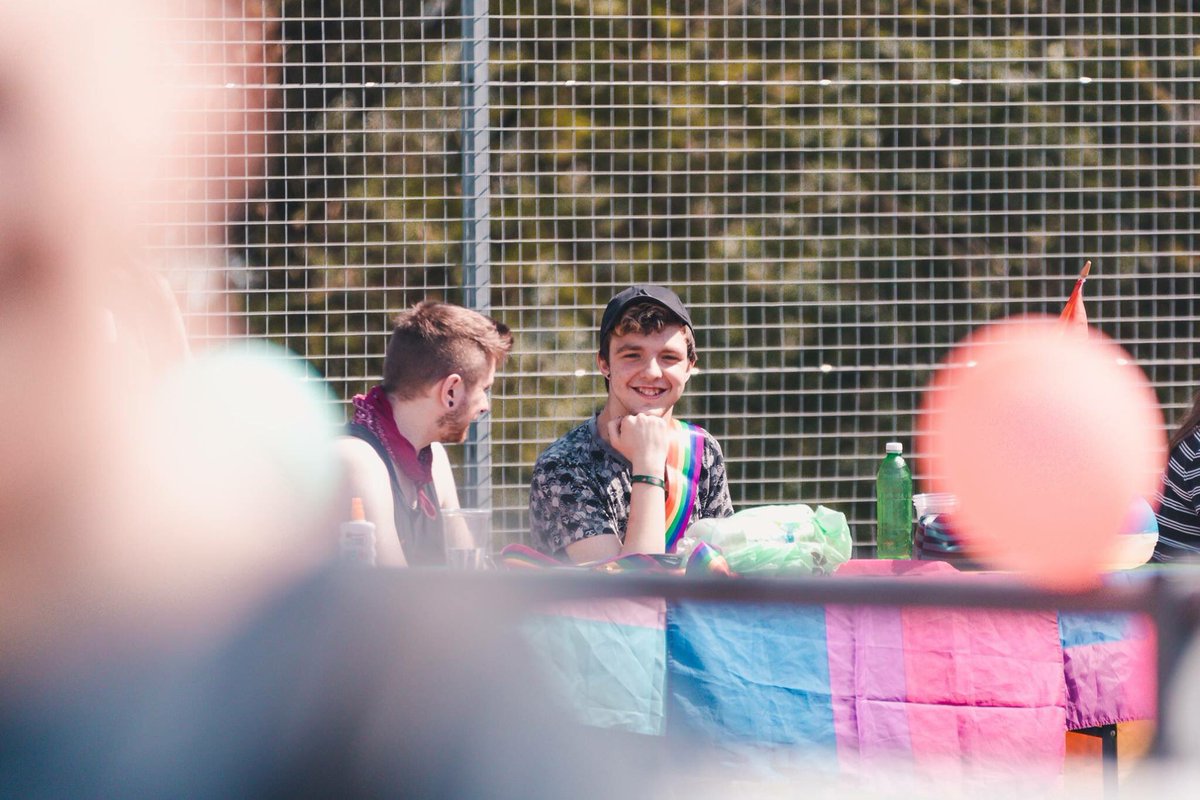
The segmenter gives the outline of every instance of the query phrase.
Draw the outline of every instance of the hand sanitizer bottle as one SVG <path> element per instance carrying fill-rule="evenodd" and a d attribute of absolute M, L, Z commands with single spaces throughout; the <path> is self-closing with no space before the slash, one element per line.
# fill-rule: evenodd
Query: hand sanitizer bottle
<path fill-rule="evenodd" d="M 366 520 L 361 497 L 353 497 L 351 507 L 351 519 L 340 526 L 340 557 L 342 561 L 372 566 L 376 565 L 376 539 L 374 523 Z"/>

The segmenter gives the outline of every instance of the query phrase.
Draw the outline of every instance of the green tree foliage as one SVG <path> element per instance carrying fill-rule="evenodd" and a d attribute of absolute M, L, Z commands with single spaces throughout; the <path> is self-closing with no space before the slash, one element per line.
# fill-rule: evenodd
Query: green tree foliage
<path fill-rule="evenodd" d="M 1197 289 L 1197 25 L 1188 2 L 1021 0 L 879 0 L 494 0 L 490 5 L 491 303 L 518 332 L 518 351 L 498 387 L 493 431 L 497 505 L 511 511 L 507 527 L 520 531 L 529 467 L 540 448 L 595 408 L 603 389 L 591 368 L 597 310 L 618 286 L 647 279 L 674 285 L 693 309 L 703 359 L 683 411 L 718 435 L 730 460 L 736 504 L 796 501 L 831 504 L 861 523 L 872 519 L 870 476 L 888 438 L 910 439 L 921 391 L 948 345 L 985 320 L 1024 311 L 1057 313 L 1085 259 L 1095 262 L 1086 305 L 1098 327 L 1128 345 L 1172 409 L 1188 402 L 1198 377 L 1192 301 Z M 462 302 L 462 9 L 452 0 L 284 0 L 281 141 L 262 195 L 236 230 L 251 324 L 311 358 L 346 395 L 377 377 L 389 315 L 427 295 Z"/>

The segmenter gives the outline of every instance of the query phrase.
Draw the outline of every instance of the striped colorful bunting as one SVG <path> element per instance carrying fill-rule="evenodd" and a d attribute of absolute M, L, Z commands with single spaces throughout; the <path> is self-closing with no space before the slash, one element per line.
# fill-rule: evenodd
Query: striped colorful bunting
<path fill-rule="evenodd" d="M 684 568 L 677 557 L 645 554 L 631 554 L 597 561 L 574 564 L 560 560 L 540 552 L 524 544 L 515 543 L 505 546 L 496 560 L 498 565 L 504 568 L 522 569 L 562 567 L 612 573 L 637 572 L 647 572 L 682 573 Z"/>
<path fill-rule="evenodd" d="M 686 562 L 685 574 L 716 574 L 732 576 L 733 573 L 720 549 L 703 541 L 698 541 L 693 549 Z"/>
<path fill-rule="evenodd" d="M 718 548 L 699 541 L 685 564 L 679 556 L 667 555 L 633 554 L 592 562 L 573 564 L 559 560 L 523 544 L 516 543 L 506 546 L 496 558 L 498 567 L 509 569 L 541 569 L 559 567 L 610 573 L 645 572 L 659 572 L 669 574 L 707 574 L 732 575 L 724 557 Z"/>

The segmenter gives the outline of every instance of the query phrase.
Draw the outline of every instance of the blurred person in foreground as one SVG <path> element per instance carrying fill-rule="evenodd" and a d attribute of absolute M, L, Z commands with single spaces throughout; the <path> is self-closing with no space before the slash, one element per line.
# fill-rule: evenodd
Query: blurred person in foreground
<path fill-rule="evenodd" d="M 715 438 L 701 428 L 674 419 L 673 413 L 697 362 L 694 331 L 689 314 L 678 296 L 665 286 L 634 285 L 618 293 L 608 302 L 601 321 L 596 361 L 608 389 L 606 403 L 596 415 L 554 442 L 540 455 L 534 467 L 530 498 L 531 526 L 539 550 L 582 563 L 635 553 L 658 554 L 669 552 L 688 525 L 697 519 L 729 516 L 733 514 L 722 452 Z"/>
<path fill-rule="evenodd" d="M 520 609 L 504 595 L 439 574 L 342 570 L 330 564 L 324 510 L 337 480 L 332 471 L 334 425 L 319 431 L 319 401 L 264 359 L 184 357 L 178 318 L 148 262 L 146 210 L 180 215 L 155 224 L 185 223 L 212 208 L 190 209 L 195 185 L 184 174 L 151 174 L 189 147 L 157 112 L 174 108 L 206 110 L 180 130 L 206 132 L 200 175 L 221 199 L 237 193 L 214 176 L 232 177 L 252 155 L 217 133 L 229 128 L 257 141 L 250 123 L 265 116 L 228 75 L 191 75 L 180 61 L 194 44 L 211 54 L 217 40 L 236 43 L 218 62 L 253 86 L 268 76 L 247 76 L 236 49 L 264 39 L 249 2 L 169 5 L 159 0 L 117 0 L 102 4 L 48 0 L 8 0 L 0 5 L 0 358 L 0 583 L 0 797 L 490 796 L 516 798 L 629 794 L 628 770 L 610 770 L 611 750 L 558 720 L 542 699 L 515 632 Z M 173 31 L 166 20 L 204 18 L 206 31 Z M 173 93 L 163 77 L 214 97 Z"/>
<path fill-rule="evenodd" d="M 129 626 L 147 637 L 184 635 L 189 625 L 208 626 L 269 586 L 288 579 L 317 558 L 317 539 L 292 538 L 281 559 L 277 525 L 314 510 L 285 491 L 260 491 L 257 504 L 221 503 L 204 491 L 229 489 L 207 468 L 242 463 L 227 478 L 263 478 L 271 456 L 246 457 L 253 444 L 209 436 L 211 447 L 196 449 L 196 434 L 222 428 L 223 420 L 180 391 L 192 362 L 176 301 L 153 265 L 158 246 L 185 230 L 200 234 L 189 243 L 201 250 L 215 233 L 195 221 L 200 214 L 217 219 L 255 164 L 255 93 L 200 88 L 225 85 L 235 72 L 255 85 L 263 83 L 243 49 L 262 41 L 262 22 L 238 13 L 224 62 L 195 74 L 186 65 L 201 40 L 171 23 L 168 5 L 132 0 L 100 5 L 62 0 L 13 0 L 0 5 L 0 353 L 0 554 L 0 580 L 8 599 L 0 609 L 0 669 L 15 670 L 26 653 L 73 645 L 107 625 Z M 206 185 L 219 186 L 216 202 L 198 203 Z M 211 588 L 223 580 L 230 585 L 217 603 Z M 243 136 L 217 134 L 234 123 Z"/>
<path fill-rule="evenodd" d="M 349 494 L 363 499 L 366 518 L 376 524 L 378 564 L 392 566 L 441 564 L 445 562 L 441 510 L 460 507 L 454 479 L 443 443 L 463 443 L 471 423 L 490 410 L 490 394 L 496 371 L 511 350 L 513 338 L 507 326 L 468 308 L 427 300 L 398 315 L 385 355 L 383 381 L 364 395 L 353 397 L 354 415 L 338 445 Z"/>
<path fill-rule="evenodd" d="M 1198 393 L 1189 412 L 1169 439 L 1169 457 L 1158 505 L 1157 516 L 1159 536 L 1153 557 L 1154 561 L 1164 562 L 1186 557 L 1193 558 L 1200 552 L 1200 393 Z"/>

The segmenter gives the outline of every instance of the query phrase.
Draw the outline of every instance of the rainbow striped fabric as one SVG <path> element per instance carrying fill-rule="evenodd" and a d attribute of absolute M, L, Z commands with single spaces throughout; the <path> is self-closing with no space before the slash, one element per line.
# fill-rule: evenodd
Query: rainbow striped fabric
<path fill-rule="evenodd" d="M 671 555 L 631 554 L 593 562 L 574 564 L 559 560 L 520 543 L 511 544 L 505 547 L 497 557 L 497 565 L 507 569 L 519 569 L 571 568 L 610 573 L 641 572 L 657 572 L 671 574 L 709 574 L 732 575 L 728 565 L 719 549 L 702 542 L 698 542 L 685 563 L 680 557 Z"/>
<path fill-rule="evenodd" d="M 673 553 L 688 527 L 697 499 L 700 473 L 704 444 L 703 429 L 680 420 L 672 420 L 677 433 L 668 452 L 666 468 L 667 475 L 666 506 L 666 553 Z"/>
<path fill-rule="evenodd" d="M 497 559 L 498 565 L 504 568 L 514 569 L 545 568 L 572 568 L 614 573 L 643 571 L 674 573 L 683 571 L 678 558 L 669 556 L 641 554 L 631 554 L 598 561 L 575 564 L 557 559 L 521 543 L 512 543 L 503 548 Z"/>

